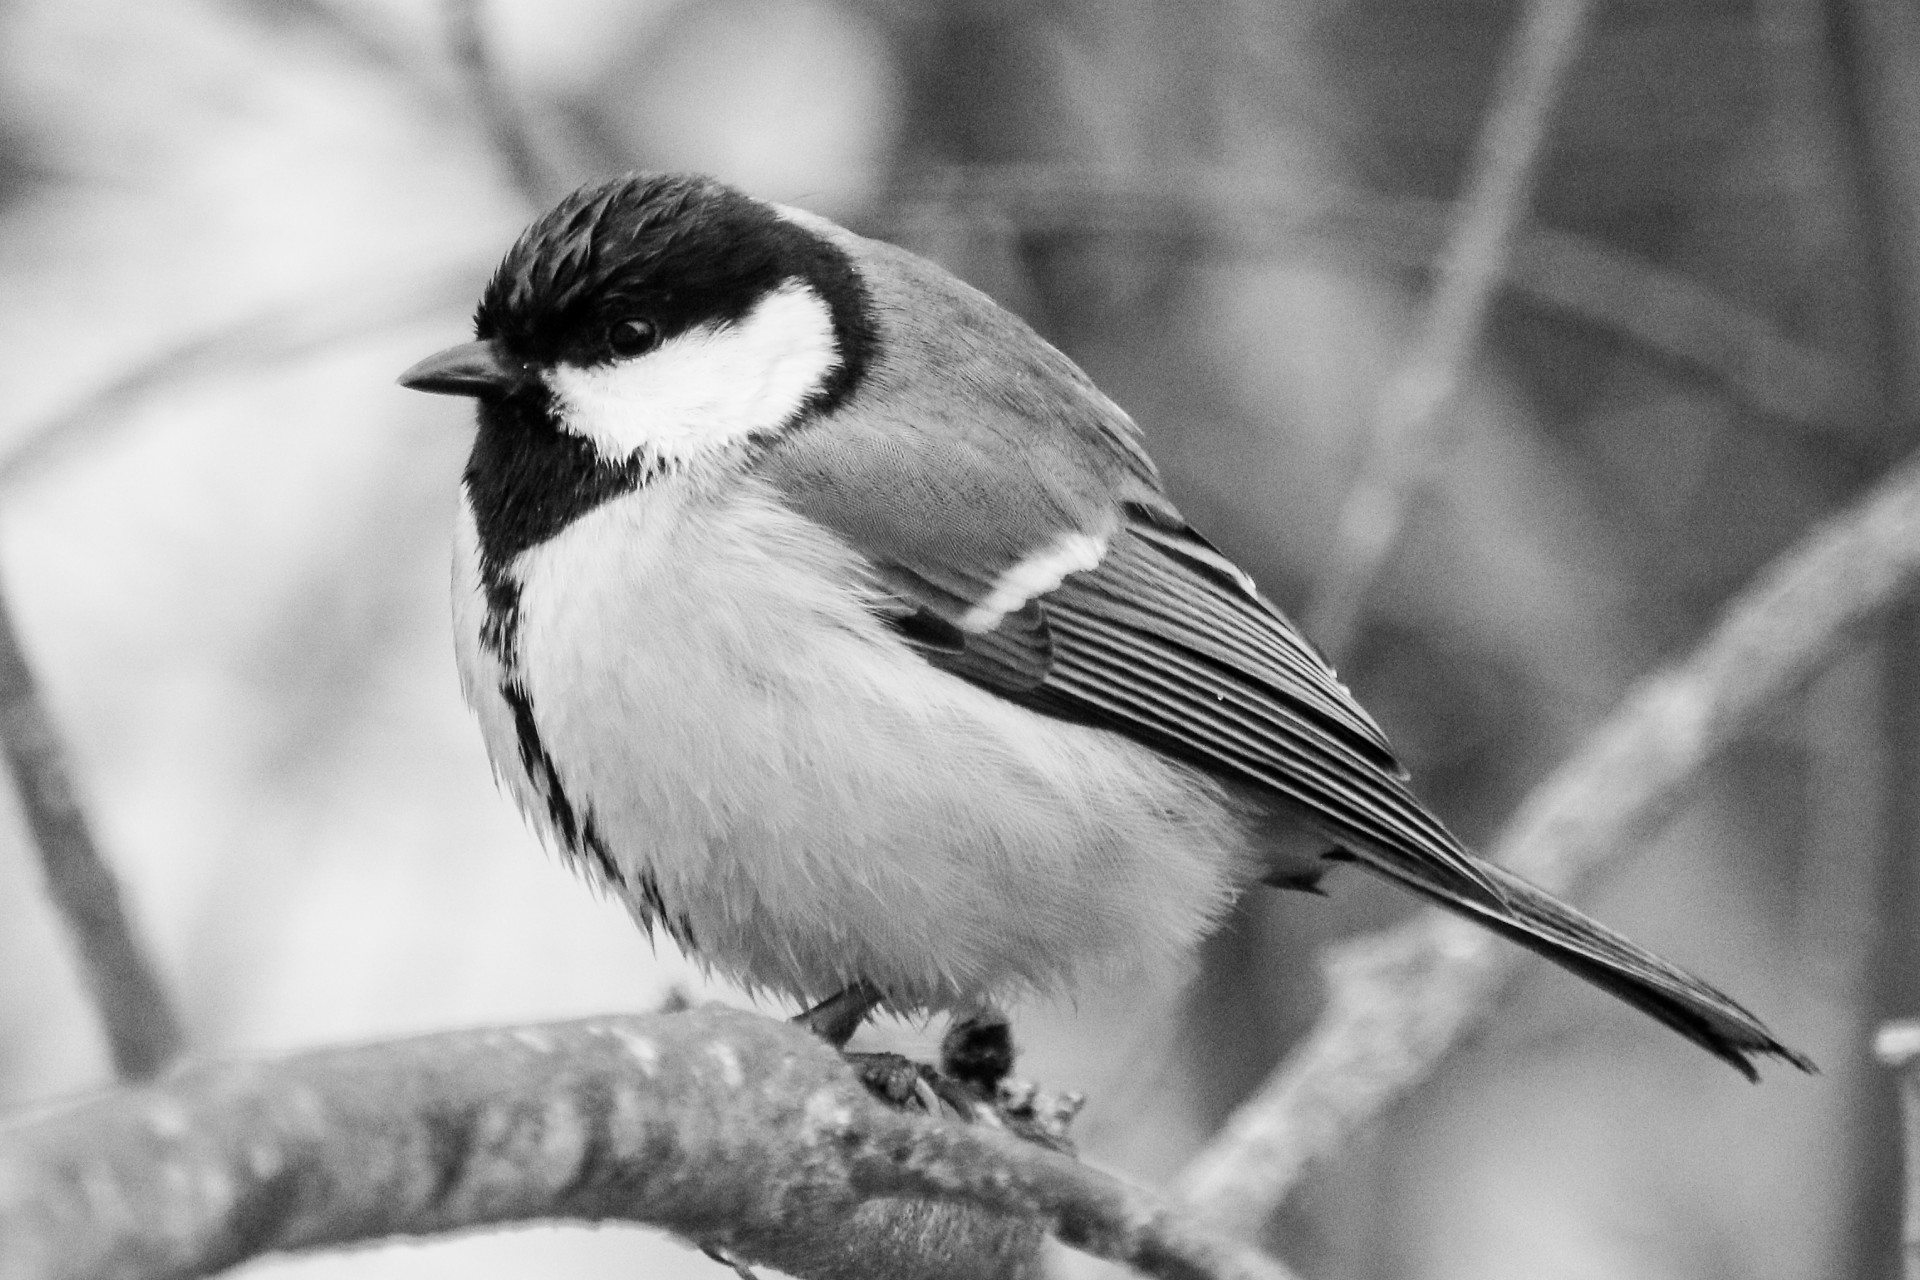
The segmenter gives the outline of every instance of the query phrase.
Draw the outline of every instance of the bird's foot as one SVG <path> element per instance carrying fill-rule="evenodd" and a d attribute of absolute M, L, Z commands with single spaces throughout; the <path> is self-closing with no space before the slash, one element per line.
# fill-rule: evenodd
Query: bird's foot
<path fill-rule="evenodd" d="M 1007 1128 L 1018 1136 L 1059 1151 L 1072 1151 L 1067 1131 L 1085 1100 L 1076 1092 L 1044 1093 L 1035 1083 L 1012 1077 L 1016 1053 L 1007 1016 L 992 1008 L 954 1021 L 941 1041 L 939 1065 L 918 1062 L 891 1052 L 848 1052 L 845 1045 L 884 998 L 880 990 L 858 981 L 792 1019 L 840 1051 L 867 1090 L 891 1105 Z"/>
<path fill-rule="evenodd" d="M 1072 1152 L 1068 1128 L 1085 1100 L 1079 1093 L 1045 1094 L 1035 1083 L 1012 1077 L 1015 1051 L 1007 1018 L 996 1010 L 956 1020 L 941 1041 L 939 1065 L 920 1062 L 892 1052 L 841 1052 L 863 1085 L 876 1097 L 892 1106 L 1008 1129 L 1017 1136 L 1057 1151 Z"/>
<path fill-rule="evenodd" d="M 936 1067 L 890 1052 L 843 1052 L 843 1057 L 863 1085 L 878 1099 L 900 1109 L 918 1109 L 934 1115 L 949 1114 L 968 1120 L 975 1119 L 979 1099 L 957 1082 L 943 1076 Z"/>

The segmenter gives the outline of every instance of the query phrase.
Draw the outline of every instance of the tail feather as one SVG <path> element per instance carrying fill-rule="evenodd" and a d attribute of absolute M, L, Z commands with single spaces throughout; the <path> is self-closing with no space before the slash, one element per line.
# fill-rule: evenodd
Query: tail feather
<path fill-rule="evenodd" d="M 1652 1017 L 1734 1066 L 1751 1080 L 1759 1079 L 1752 1056 L 1774 1055 L 1809 1073 L 1817 1069 L 1810 1059 L 1780 1043 L 1756 1017 L 1720 990 L 1662 959 L 1512 873 L 1477 859 L 1473 859 L 1504 897 L 1504 903 L 1490 902 L 1478 886 L 1452 883 L 1455 878 L 1425 864 L 1349 844 L 1343 856 L 1543 956 Z"/>

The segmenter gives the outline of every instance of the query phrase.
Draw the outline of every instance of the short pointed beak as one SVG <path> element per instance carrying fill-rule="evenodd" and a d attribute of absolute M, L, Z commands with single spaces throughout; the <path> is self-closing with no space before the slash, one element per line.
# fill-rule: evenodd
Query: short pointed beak
<path fill-rule="evenodd" d="M 528 371 L 524 363 L 507 355 L 492 341 L 476 341 L 449 348 L 426 358 L 405 371 L 397 380 L 401 386 L 422 392 L 488 398 L 507 394 L 527 379 Z"/>

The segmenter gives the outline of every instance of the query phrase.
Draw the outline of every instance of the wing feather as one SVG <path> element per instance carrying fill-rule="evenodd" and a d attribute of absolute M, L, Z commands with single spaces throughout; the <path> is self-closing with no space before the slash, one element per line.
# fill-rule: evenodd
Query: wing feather
<path fill-rule="evenodd" d="M 1172 531 L 1137 517 L 1128 525 L 1132 538 L 1115 546 L 1105 562 L 1083 584 L 1109 596 L 1114 608 L 1134 615 L 1144 630 L 1211 658 L 1265 686 L 1302 711 L 1324 722 L 1333 735 L 1363 751 L 1380 768 L 1405 777 L 1383 732 L 1338 680 L 1331 667 L 1278 610 L 1258 594 L 1249 578 L 1190 530 Z M 1204 550 L 1235 577 L 1198 557 Z"/>
<path fill-rule="evenodd" d="M 1438 820 L 1404 787 L 1397 763 L 1371 737 L 1354 732 L 1342 718 L 1318 715 L 1285 670 L 1257 670 L 1257 663 L 1234 664 L 1218 642 L 1195 646 L 1194 628 L 1137 605 L 1137 593 L 1120 599 L 1102 578 L 1102 569 L 1070 580 L 1046 599 L 1054 652 L 1045 688 L 1101 713 L 1135 735 L 1157 739 L 1193 763 L 1286 797 L 1337 839 L 1360 842 L 1388 856 L 1420 858 L 1459 883 L 1464 891 L 1498 902 L 1503 895 Z M 1125 564 L 1141 544 L 1122 541 L 1108 559 Z"/>

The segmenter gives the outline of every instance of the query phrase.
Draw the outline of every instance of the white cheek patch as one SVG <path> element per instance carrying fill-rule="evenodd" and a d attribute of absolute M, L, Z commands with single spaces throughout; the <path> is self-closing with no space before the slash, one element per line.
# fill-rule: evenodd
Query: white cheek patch
<path fill-rule="evenodd" d="M 784 424 L 841 364 L 829 307 L 812 289 L 793 281 L 765 297 L 745 316 L 731 325 L 699 327 L 677 335 L 646 355 L 595 367 L 557 365 L 544 374 L 565 429 L 588 440 L 609 460 L 625 460 L 644 450 L 667 461 L 690 461 Z"/>
<path fill-rule="evenodd" d="M 1089 571 L 1097 567 L 1106 554 L 1107 538 L 1076 532 L 1068 532 L 1044 548 L 1013 565 L 1000 576 L 985 599 L 966 613 L 959 622 L 963 630 L 977 634 L 991 631 L 1010 613 L 1016 611 L 1036 596 L 1052 591 L 1071 573 Z"/>

